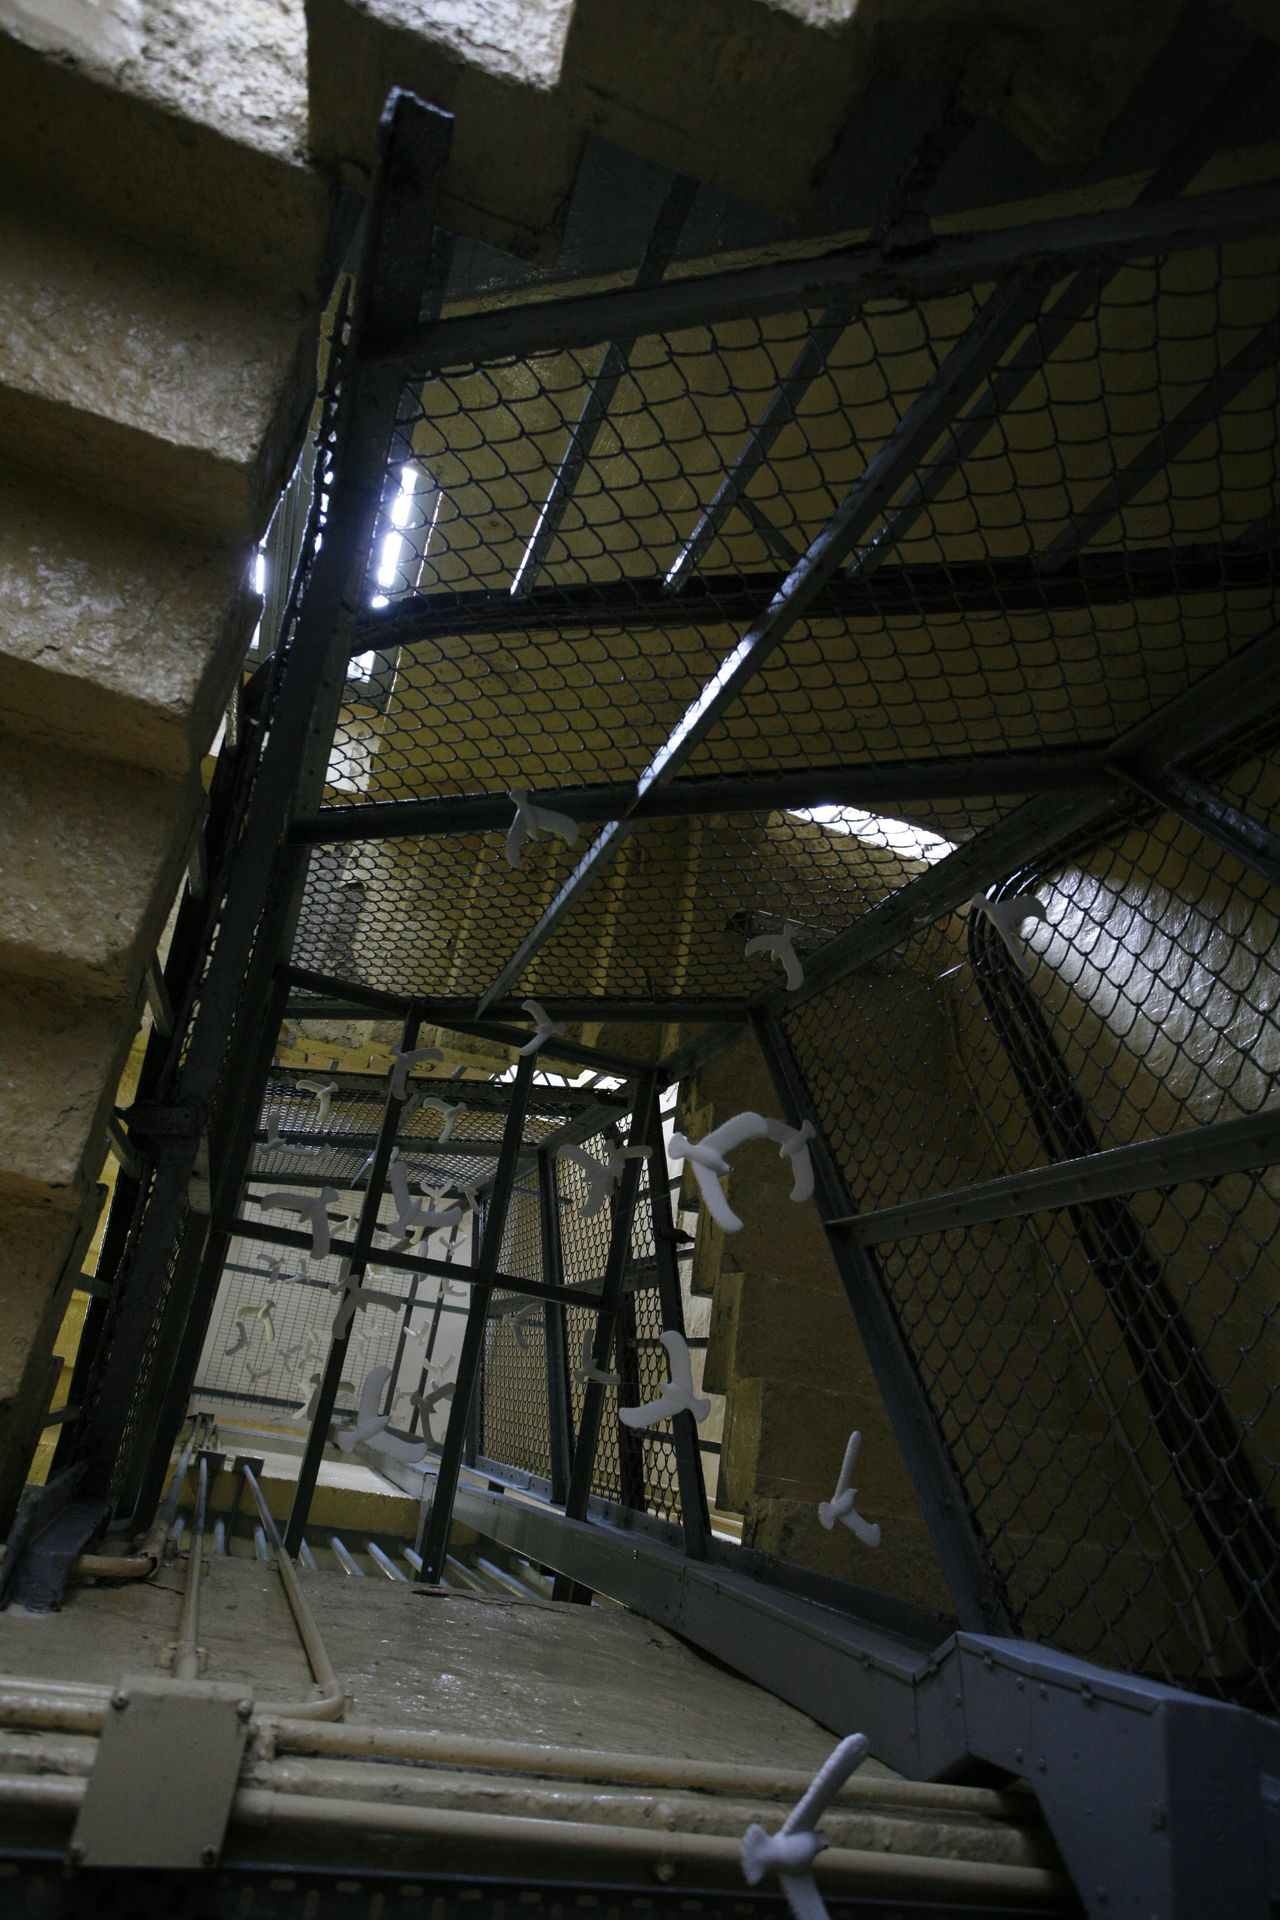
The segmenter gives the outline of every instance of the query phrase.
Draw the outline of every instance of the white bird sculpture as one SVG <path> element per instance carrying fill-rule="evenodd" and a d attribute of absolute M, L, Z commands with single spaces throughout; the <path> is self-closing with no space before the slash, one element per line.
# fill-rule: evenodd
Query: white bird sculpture
<path fill-rule="evenodd" d="M 224 1357 L 229 1357 L 245 1349 L 248 1344 L 248 1332 L 242 1320 L 237 1319 L 232 1340 L 223 1350 Z"/>
<path fill-rule="evenodd" d="M 594 1382 L 603 1386 L 618 1386 L 622 1383 L 618 1374 L 599 1368 L 592 1360 L 573 1369 L 573 1378 L 580 1383 Z"/>
<path fill-rule="evenodd" d="M 581 1169 L 588 1183 L 588 1194 L 579 1204 L 580 1217 L 587 1220 L 598 1214 L 613 1194 L 626 1161 L 633 1158 L 643 1158 L 649 1155 L 650 1147 L 643 1145 L 620 1148 L 609 1146 L 606 1150 L 606 1159 L 602 1162 L 576 1144 L 567 1144 L 557 1149 L 557 1158 L 567 1159 Z"/>
<path fill-rule="evenodd" d="M 669 1150 L 672 1161 L 690 1161 L 703 1200 L 717 1223 L 727 1232 L 738 1232 L 744 1223 L 731 1207 L 719 1181 L 732 1170 L 725 1156 L 747 1140 L 767 1137 L 777 1142 L 781 1156 L 793 1160 L 792 1202 L 802 1202 L 813 1196 L 814 1178 L 808 1143 L 814 1131 L 810 1121 L 797 1128 L 748 1110 L 730 1117 L 696 1143 L 677 1131 L 671 1135 Z"/>
<path fill-rule="evenodd" d="M 777 959 L 784 967 L 787 990 L 794 992 L 803 984 L 804 976 L 803 966 L 795 951 L 793 942 L 795 933 L 800 930 L 794 922 L 786 921 L 781 934 L 763 934 L 748 940 L 744 953 L 749 957 L 759 954 L 768 954 Z"/>
<path fill-rule="evenodd" d="M 534 1037 L 517 1050 L 518 1058 L 534 1055 L 553 1037 L 565 1035 L 565 1024 L 554 1022 L 540 1003 L 532 999 L 526 999 L 521 1003 L 536 1023 Z"/>
<path fill-rule="evenodd" d="M 297 1081 L 297 1089 L 310 1093 L 316 1098 L 317 1104 L 316 1124 L 322 1129 L 327 1123 L 331 1110 L 332 1096 L 338 1089 L 338 1083 L 334 1082 L 322 1083 L 317 1080 L 301 1078 Z"/>
<path fill-rule="evenodd" d="M 266 1197 L 250 1196 L 262 1210 L 277 1210 L 297 1213 L 310 1223 L 312 1237 L 311 1258 L 321 1260 L 329 1256 L 331 1241 L 328 1208 L 338 1204 L 339 1197 L 336 1189 L 326 1186 L 316 1195 L 287 1192 L 278 1192 Z"/>
<path fill-rule="evenodd" d="M 437 1144 L 444 1144 L 451 1138 L 458 1120 L 465 1109 L 463 1102 L 449 1103 L 434 1095 L 424 1095 L 419 1104 L 424 1109 L 435 1108 L 442 1115 L 442 1125 L 437 1138 Z"/>
<path fill-rule="evenodd" d="M 529 1336 L 532 1331 L 542 1331 L 544 1326 L 542 1307 L 536 1302 L 532 1302 L 516 1311 L 511 1317 L 510 1322 L 517 1347 L 526 1351 L 529 1344 Z"/>
<path fill-rule="evenodd" d="M 390 1071 L 389 1080 L 391 1096 L 396 1100 L 402 1102 L 407 1098 L 408 1090 L 407 1082 L 410 1071 L 416 1065 L 428 1062 L 439 1062 L 444 1058 L 439 1049 L 431 1047 L 403 1050 L 392 1048 L 388 1051 L 394 1063 Z"/>
<path fill-rule="evenodd" d="M 619 1408 L 619 1420 L 633 1429 L 647 1428 L 683 1412 L 689 1412 L 697 1423 L 705 1420 L 711 1409 L 711 1400 L 696 1396 L 693 1390 L 689 1349 L 683 1336 L 678 1331 L 668 1330 L 661 1333 L 661 1342 L 668 1355 L 670 1379 L 654 1400 L 635 1407 Z"/>
<path fill-rule="evenodd" d="M 1006 899 L 992 900 L 981 894 L 975 894 L 970 902 L 970 910 L 984 914 L 1006 948 L 1022 976 L 1029 977 L 1031 971 L 1024 948 L 1018 937 L 1020 928 L 1029 919 L 1044 921 L 1047 917 L 1045 906 L 1034 894 L 1017 895 Z"/>
<path fill-rule="evenodd" d="M 548 834 L 558 835 L 570 848 L 576 844 L 579 834 L 579 824 L 565 814 L 537 805 L 530 800 L 527 789 L 509 791 L 508 796 L 517 810 L 506 840 L 506 858 L 513 868 L 518 865 L 526 841 Z"/>
<path fill-rule="evenodd" d="M 757 1822 L 748 1827 L 742 1842 L 741 1855 L 744 1876 L 751 1887 L 760 1883 L 769 1873 L 776 1875 L 795 1920 L 827 1920 L 827 1911 L 813 1879 L 814 1860 L 828 1844 L 814 1829 L 839 1790 L 869 1753 L 869 1742 L 863 1734 L 851 1734 L 838 1744 L 777 1834 L 771 1834 Z"/>
<path fill-rule="evenodd" d="M 386 1388 L 391 1378 L 392 1369 L 385 1365 L 371 1369 L 365 1377 L 360 1392 L 356 1425 L 337 1434 L 337 1444 L 340 1450 L 351 1454 L 362 1442 L 393 1459 L 408 1463 L 416 1463 L 424 1458 L 428 1450 L 427 1444 L 405 1440 L 389 1432 L 390 1414 L 380 1414 L 379 1408 Z"/>
<path fill-rule="evenodd" d="M 847 1445 L 838 1481 L 831 1500 L 819 1503 L 818 1514 L 821 1525 L 830 1532 L 841 1523 L 869 1548 L 877 1548 L 881 1540 L 881 1530 L 879 1524 L 867 1522 L 853 1507 L 858 1492 L 850 1483 L 861 1442 L 860 1432 L 855 1430 L 851 1435 Z"/>
<path fill-rule="evenodd" d="M 389 1166 L 388 1175 L 397 1212 L 396 1229 L 403 1239 L 408 1239 L 415 1231 L 426 1235 L 440 1228 L 457 1224 L 462 1219 L 462 1209 L 458 1206 L 443 1210 L 423 1207 L 411 1194 L 406 1171 L 402 1163 L 396 1161 Z"/>

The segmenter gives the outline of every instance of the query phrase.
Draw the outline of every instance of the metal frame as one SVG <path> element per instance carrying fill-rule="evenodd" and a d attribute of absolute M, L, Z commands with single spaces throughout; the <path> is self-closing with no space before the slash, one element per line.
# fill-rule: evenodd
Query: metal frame
<path fill-rule="evenodd" d="M 399 101 L 388 117 L 347 353 L 339 362 L 331 512 L 278 676 L 269 738 L 239 814 L 230 808 L 225 868 L 199 926 L 222 925 L 209 968 L 182 981 L 154 1111 L 136 1110 L 127 1147 L 156 1178 L 125 1183 L 139 1212 L 121 1255 L 116 1324 L 79 1422 L 91 1496 L 111 1487 L 129 1404 L 127 1373 L 170 1282 L 184 1298 L 165 1352 L 191 1356 L 231 1233 L 300 1248 L 310 1237 L 249 1223 L 238 1211 L 271 1051 L 283 1012 L 401 1017 L 406 1049 L 424 1022 L 512 1047 L 525 1042 L 517 984 L 632 832 L 651 819 L 1030 794 L 1021 806 L 884 899 L 807 959 L 804 987 L 735 998 L 544 997 L 552 1017 L 706 1025 L 656 1065 L 601 1047 L 552 1041 L 546 1056 L 622 1077 L 633 1089 L 623 1101 L 578 1101 L 555 1136 L 525 1140 L 536 1062 L 527 1054 L 499 1103 L 507 1115 L 473 1267 L 393 1252 L 377 1260 L 415 1275 L 447 1275 L 471 1287 L 456 1388 L 435 1475 L 420 1475 L 423 1578 L 439 1579 L 454 1516 L 556 1568 L 559 1595 L 603 1591 L 641 1607 L 830 1722 L 869 1724 L 881 1755 L 910 1773 L 947 1773 L 975 1760 L 1031 1777 L 1092 1912 L 1144 1902 L 1181 1919 L 1216 1904 L 1257 1913 L 1263 1818 L 1256 1769 L 1274 1735 L 1252 1714 L 1009 1640 L 1009 1608 L 871 1250 L 884 1241 L 1256 1166 L 1280 1147 L 1276 1117 L 1231 1121 L 860 1216 L 819 1128 L 813 1146 L 819 1206 L 829 1244 L 945 1573 L 962 1632 L 942 1645 L 921 1641 L 918 1619 L 856 1595 L 853 1614 L 756 1580 L 748 1560 L 728 1567 L 709 1529 L 697 1437 L 686 1415 L 674 1424 L 684 1534 L 678 1550 L 643 1521 L 614 1531 L 591 1496 L 604 1395 L 592 1380 L 573 1431 L 564 1307 L 594 1309 L 593 1361 L 606 1367 L 637 1276 L 630 1254 L 641 1164 L 628 1160 L 614 1195 L 608 1256 L 599 1288 L 565 1285 L 553 1151 L 630 1111 L 630 1141 L 649 1145 L 662 1323 L 680 1325 L 680 1290 L 670 1206 L 663 1198 L 658 1090 L 753 1033 L 790 1122 L 818 1120 L 781 1017 L 1053 849 L 1167 807 L 1268 885 L 1280 885 L 1280 835 L 1201 778 L 1202 764 L 1280 702 L 1273 629 L 1106 745 L 708 779 L 685 775 L 695 753 L 800 619 L 883 610 L 1112 604 L 1214 583 L 1271 585 L 1275 555 L 1250 546 L 1091 556 L 1087 543 L 1274 353 L 1280 321 L 1257 333 L 1031 562 L 916 568 L 890 560 L 903 537 L 1096 300 L 1099 280 L 1131 259 L 1280 232 L 1277 183 L 1176 198 L 1197 171 L 1238 76 L 1131 205 L 992 233 L 928 237 L 906 252 L 881 241 L 823 257 L 663 281 L 692 187 L 676 182 L 634 287 L 449 318 L 419 317 L 440 250 L 428 213 L 448 139 L 444 117 Z M 501 831 L 510 821 L 510 799 L 489 792 L 318 809 L 350 655 L 503 628 L 693 618 L 703 592 L 746 630 L 634 780 L 540 791 L 535 799 L 601 829 L 535 923 L 476 994 L 413 998 L 293 965 L 287 954 L 309 847 L 351 841 Z M 403 380 L 452 366 L 585 347 L 604 351 L 509 592 L 444 595 L 377 618 L 359 609 L 363 571 L 379 520 Z M 641 335 L 804 309 L 821 315 L 664 575 L 586 592 L 536 586 L 550 543 Z M 745 489 L 862 304 L 890 295 L 912 299 L 988 285 L 986 302 L 803 554 L 772 538 L 786 572 L 694 584 L 691 576 L 727 514 L 752 511 Z M 544 1301 L 553 1513 L 471 1485 L 477 1394 L 495 1289 Z M 368 1261 L 392 1149 L 433 1151 L 398 1130 L 400 1104 L 388 1092 L 355 1238 L 333 1243 L 357 1280 Z M 540 1281 L 501 1272 L 503 1233 L 516 1180 L 531 1167 L 539 1179 Z M 287 1532 L 290 1550 L 300 1542 L 341 1375 L 344 1340 L 332 1343 Z M 1194 1779 L 1198 1745 L 1220 1765 L 1224 1837 L 1200 1849 Z M 1135 1834 L 1118 1794 L 1083 1818 L 1119 1754 L 1150 1803 L 1152 1831 Z M 149 1464 L 125 1463 L 139 1508 L 176 1413 L 170 1392 Z M 189 1203 L 192 1178 L 210 1180 L 208 1217 Z M 227 1061 L 253 1068 L 233 1096 L 223 1082 Z"/>

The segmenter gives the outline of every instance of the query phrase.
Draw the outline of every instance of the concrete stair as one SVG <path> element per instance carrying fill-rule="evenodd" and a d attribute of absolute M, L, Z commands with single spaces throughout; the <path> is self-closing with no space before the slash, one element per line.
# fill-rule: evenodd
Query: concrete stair
<path fill-rule="evenodd" d="M 257 613 L 247 567 L 275 499 L 314 384 L 314 308 L 330 191 L 301 158 L 301 60 L 277 60 L 276 109 L 289 73 L 299 98 L 294 115 L 248 109 L 242 75 L 265 50 L 228 42 L 221 20 L 195 7 L 170 10 L 84 7 L 63 9 L 60 33 L 25 9 L 0 37 L 0 158 L 0 1008 L 0 1226 L 7 1252 L 0 1292 L 6 1337 L 0 1371 L 0 1530 L 6 1523 L 49 1402 L 51 1353 L 94 1221 L 108 1110 L 140 1019 L 142 976 L 164 925 L 198 817 L 201 768 Z M 261 26 L 289 11 L 260 8 Z"/>

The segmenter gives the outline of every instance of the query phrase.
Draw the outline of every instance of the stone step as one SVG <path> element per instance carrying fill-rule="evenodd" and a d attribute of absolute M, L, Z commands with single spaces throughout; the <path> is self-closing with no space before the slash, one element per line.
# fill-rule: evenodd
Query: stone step
<path fill-rule="evenodd" d="M 69 1221 L 86 1196 L 103 1163 L 106 1119 L 136 1022 L 137 1008 L 122 1009 L 120 1004 L 78 997 L 61 988 L 10 976 L 0 978 L 0 1201 L 28 1208 Z"/>
<path fill-rule="evenodd" d="M 222 281 L 284 302 L 313 300 L 330 218 L 331 187 L 306 160 L 305 31 L 300 8 L 292 3 L 230 10 L 182 3 L 153 8 L 156 18 L 145 32 L 139 24 L 143 8 L 75 6 L 7 11 L 0 37 L 1 175 L 15 199 L 55 217 L 76 209 L 109 232 L 157 250 L 169 262 L 196 263 Z M 133 21 L 116 45 L 104 44 L 101 27 L 127 13 Z"/>
<path fill-rule="evenodd" d="M 195 769 L 214 735 L 261 604 L 251 592 L 240 552 L 208 546 L 135 520 L 124 509 L 107 507 L 44 476 L 0 470 L 0 727 L 25 739 L 180 778 Z"/>
<path fill-rule="evenodd" d="M 143 971 L 156 946 L 179 878 L 201 798 L 198 781 L 176 782 L 135 768 L 126 778 L 117 765 L 0 736 L 0 971 L 39 983 L 45 991 L 61 985 L 72 992 L 119 1006 L 132 1003 Z"/>

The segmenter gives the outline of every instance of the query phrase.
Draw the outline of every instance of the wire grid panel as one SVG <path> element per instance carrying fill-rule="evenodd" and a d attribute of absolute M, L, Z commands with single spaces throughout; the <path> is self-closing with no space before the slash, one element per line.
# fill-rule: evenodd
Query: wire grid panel
<path fill-rule="evenodd" d="M 554 1310 L 551 1303 L 496 1289 L 490 1303 L 480 1381 L 480 1453 L 486 1458 L 548 1479 L 551 1471 L 550 1434 L 545 1314 Z M 529 1175 L 513 1189 L 503 1230 L 499 1267 L 503 1273 L 536 1281 L 542 1278 L 540 1209 L 536 1181 Z"/>
<path fill-rule="evenodd" d="M 1276 1176 L 1264 1171 L 883 1244 L 871 1250 L 1020 1628 L 1073 1651 L 1280 1707 L 1280 1676 L 1264 1646 L 1279 1647 L 1274 1506 L 1280 1449 L 1272 1323 L 1278 1294 Z M 1280 1050 L 1276 896 L 1171 816 L 1155 816 L 1011 877 L 999 893 L 1031 908 L 1007 943 L 983 913 L 949 916 L 784 1018 L 784 1026 L 854 1203 L 864 1212 L 922 1201 L 995 1177 L 1275 1107 Z M 1238 781 L 1261 791 L 1275 774 L 1245 759 Z"/>

